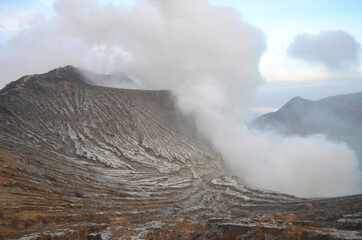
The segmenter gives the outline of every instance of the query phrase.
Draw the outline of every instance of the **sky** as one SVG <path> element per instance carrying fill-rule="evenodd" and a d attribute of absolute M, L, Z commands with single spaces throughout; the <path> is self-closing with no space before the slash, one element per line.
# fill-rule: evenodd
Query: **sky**
<path fill-rule="evenodd" d="M 356 0 L 306 0 L 302 1 L 292 0 L 260 1 L 244 0 L 240 1 L 234 0 L 208 0 L 214 6 L 228 6 L 237 10 L 245 21 L 261 29 L 266 36 L 266 49 L 260 60 L 259 69 L 264 80 L 264 84 L 259 87 L 254 98 L 253 108 L 257 114 L 275 110 L 280 107 L 291 98 L 295 96 L 316 100 L 332 95 L 342 94 L 362 91 L 362 57 L 360 44 L 362 40 L 362 29 L 360 25 L 362 21 L 362 1 Z M 55 16 L 54 0 L 0 0 L 0 50 L 15 36 L 30 29 L 40 22 Z M 112 4 L 119 6 L 124 6 L 130 9 L 135 5 L 135 0 L 98 0 L 105 5 Z M 328 38 L 330 34 L 330 38 L 346 38 L 344 42 L 337 42 L 317 53 L 316 50 L 328 45 Z M 344 52 L 350 52 L 349 56 L 332 56 L 327 54 L 337 49 Z M 0 80 L 0 87 L 15 79 L 4 79 Z M 308 46 L 311 54 L 307 56 L 301 56 L 301 52 L 305 53 Z M 354 48 L 348 48 L 354 44 Z"/>
<path fill-rule="evenodd" d="M 319 34 L 323 31 L 333 31 L 342 30 L 353 36 L 358 43 L 362 43 L 362 29 L 360 25 L 362 21 L 362 1 L 354 0 L 323 0 L 287 1 L 283 0 L 269 1 L 255 1 L 247 0 L 239 1 L 227 0 L 221 1 L 213 0 L 212 4 L 224 4 L 235 7 L 239 10 L 246 21 L 261 28 L 267 36 L 267 49 L 260 62 L 260 71 L 265 80 L 265 84 L 259 88 L 254 103 L 257 114 L 276 110 L 292 97 L 299 96 L 313 100 L 317 100 L 328 96 L 362 91 L 362 56 L 360 47 L 356 52 L 360 52 L 354 64 L 341 68 L 330 67 L 322 61 L 309 61 L 302 58 L 293 57 L 288 54 L 288 49 L 295 37 L 301 34 Z"/>

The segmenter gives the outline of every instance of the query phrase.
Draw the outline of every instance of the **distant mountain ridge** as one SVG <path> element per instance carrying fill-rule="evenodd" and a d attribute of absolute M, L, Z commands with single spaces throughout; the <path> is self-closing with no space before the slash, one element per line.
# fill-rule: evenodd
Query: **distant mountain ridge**
<path fill-rule="evenodd" d="M 362 92 L 357 93 L 340 95 L 329 97 L 315 101 L 304 99 L 300 97 L 295 97 L 289 101 L 277 111 L 275 112 L 265 114 L 256 119 L 251 123 L 251 127 L 267 130 L 274 130 L 287 135 L 297 135 L 324 134 L 333 138 L 337 138 L 362 137 Z"/>

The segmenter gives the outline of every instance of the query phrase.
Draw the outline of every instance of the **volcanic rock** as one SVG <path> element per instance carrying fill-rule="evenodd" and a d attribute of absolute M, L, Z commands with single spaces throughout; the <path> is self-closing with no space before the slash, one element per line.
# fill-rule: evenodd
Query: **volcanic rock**
<path fill-rule="evenodd" d="M 91 81 L 84 72 L 70 65 L 42 74 L 25 76 L 7 85 L 0 93 L 0 239 L 7 239 L 362 239 L 362 195 L 320 199 L 303 199 L 276 192 L 252 188 L 225 170 L 220 156 L 207 141 L 198 135 L 191 120 L 183 116 L 177 109 L 171 93 L 166 91 L 127 90 L 90 85 Z"/>

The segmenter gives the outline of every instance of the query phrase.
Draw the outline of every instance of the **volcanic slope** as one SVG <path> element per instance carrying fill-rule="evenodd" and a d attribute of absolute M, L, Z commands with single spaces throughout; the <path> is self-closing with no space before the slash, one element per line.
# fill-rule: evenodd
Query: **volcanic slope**
<path fill-rule="evenodd" d="M 170 93 L 166 91 L 127 90 L 93 86 L 79 69 L 67 65 L 44 74 L 26 76 L 7 85 L 0 93 L 0 239 L 304 239 L 362 239 L 362 195 L 327 199 L 302 199 L 279 193 L 251 188 L 237 178 L 227 173 L 224 169 L 221 158 L 206 141 L 196 135 L 196 131 L 191 122 L 180 114 Z"/>

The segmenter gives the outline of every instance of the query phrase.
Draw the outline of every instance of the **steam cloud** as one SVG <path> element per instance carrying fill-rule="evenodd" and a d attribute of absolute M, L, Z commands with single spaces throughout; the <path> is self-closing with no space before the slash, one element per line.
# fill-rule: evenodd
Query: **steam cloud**
<path fill-rule="evenodd" d="M 297 35 L 287 50 L 289 55 L 303 60 L 323 63 L 328 67 L 332 69 L 341 69 L 357 63 L 360 50 L 360 45 L 353 36 L 346 32 L 341 30 L 334 31 L 323 31 L 318 34 L 311 34 L 305 33 Z"/>
<path fill-rule="evenodd" d="M 323 137 L 303 138 L 283 138 L 279 136 L 249 130 L 235 115 L 234 109 L 242 110 L 247 107 L 257 87 L 262 81 L 258 68 L 259 60 L 265 49 L 265 37 L 259 29 L 245 22 L 237 11 L 227 7 L 214 7 L 205 0 L 164 1 L 160 0 L 139 0 L 132 10 L 120 7 L 101 5 L 94 0 L 59 0 L 56 4 L 56 16 L 52 20 L 40 23 L 32 29 L 19 35 L 3 47 L 0 59 L 0 71 L 5 78 L 13 78 L 18 74 L 45 71 L 60 65 L 72 64 L 98 72 L 124 71 L 132 78 L 142 83 L 145 88 L 173 90 L 177 97 L 179 106 L 184 113 L 192 115 L 201 134 L 205 135 L 222 155 L 228 167 L 247 182 L 254 186 L 287 192 L 301 196 L 323 196 L 340 195 L 356 193 L 358 181 L 357 161 L 352 151 L 344 145 L 328 142 Z"/>

